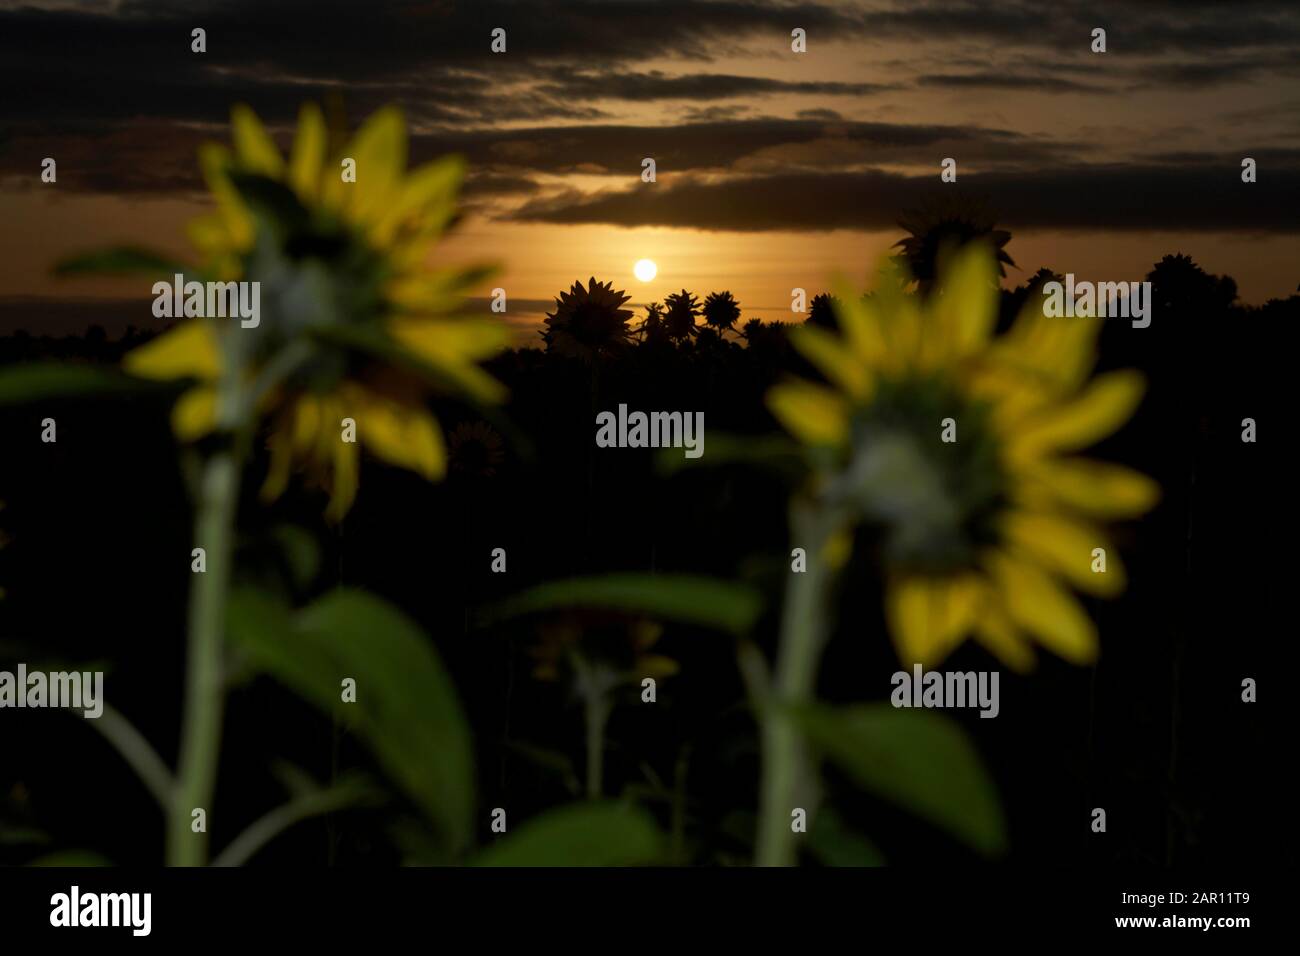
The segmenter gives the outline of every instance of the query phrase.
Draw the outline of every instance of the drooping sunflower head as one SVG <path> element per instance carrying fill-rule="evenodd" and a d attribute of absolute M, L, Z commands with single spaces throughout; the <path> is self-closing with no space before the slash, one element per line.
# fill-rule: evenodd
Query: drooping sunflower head
<path fill-rule="evenodd" d="M 173 416 L 175 430 L 185 440 L 237 426 L 240 393 L 268 420 L 272 467 L 264 491 L 268 498 L 280 494 L 294 465 L 303 465 L 332 491 L 328 515 L 340 518 L 355 496 L 358 442 L 388 462 L 436 479 L 446 471 L 442 436 L 423 402 L 429 388 L 485 403 L 499 401 L 505 390 L 475 364 L 504 347 L 509 333 L 500 323 L 447 317 L 467 289 L 489 273 L 485 269 L 436 267 L 432 260 L 435 245 L 454 216 L 463 163 L 453 156 L 408 172 L 406 124 L 397 108 L 384 108 L 365 122 L 351 141 L 331 145 L 320 108 L 306 104 L 287 160 L 252 111 L 242 105 L 232 112 L 233 149 L 209 143 L 200 150 L 200 164 L 217 208 L 189 224 L 189 234 L 204 263 L 191 279 L 257 284 L 260 316 L 250 327 L 234 318 L 194 317 L 126 357 L 128 371 L 151 378 L 196 378 L 199 384 L 179 400 Z"/>
<path fill-rule="evenodd" d="M 785 427 L 808 447 L 815 470 L 815 494 L 849 522 L 869 525 L 880 534 L 888 625 L 903 662 L 933 664 L 971 634 L 1010 666 L 1024 668 L 1032 663 L 1031 639 L 1071 661 L 1086 662 L 1097 653 L 1094 626 L 1067 588 L 1110 597 L 1124 588 L 1124 570 L 1100 522 L 1139 515 L 1153 505 L 1159 491 L 1152 481 L 1126 468 L 1073 456 L 1124 424 L 1140 400 L 1144 382 L 1136 372 L 1113 372 L 1090 379 L 1101 319 L 1044 317 L 1040 299 L 1032 300 L 1005 336 L 993 336 L 998 302 L 994 258 L 986 247 L 972 243 L 957 255 L 931 295 L 924 298 L 907 292 L 907 277 L 886 261 L 874 294 L 863 299 L 845 287 L 836 298 L 840 335 L 806 323 L 791 333 L 791 341 L 825 376 L 830 386 L 799 381 L 778 385 L 769 392 L 768 404 Z"/>
<path fill-rule="evenodd" d="M 571 289 L 557 297 L 554 312 L 546 314 L 542 335 L 548 350 L 553 350 L 559 354 L 588 360 L 617 353 L 630 344 L 632 310 L 622 308 L 630 297 L 625 292 L 613 290 L 612 283 L 598 283 L 592 276 L 586 288 L 579 280 L 574 282 Z"/>

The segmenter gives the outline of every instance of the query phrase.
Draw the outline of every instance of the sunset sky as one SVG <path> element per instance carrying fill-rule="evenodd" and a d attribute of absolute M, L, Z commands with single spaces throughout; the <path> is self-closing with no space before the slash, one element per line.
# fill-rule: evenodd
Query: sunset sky
<path fill-rule="evenodd" d="M 1141 3 L 1012 2 L 974 4 L 953 0 L 807 4 L 630 0 L 626 2 L 332 2 L 291 0 L 214 2 L 0 3 L 0 183 L 0 328 L 63 331 L 152 323 L 147 283 L 52 279 L 48 266 L 64 254 L 117 241 L 185 252 L 182 224 L 206 206 L 194 156 L 200 141 L 227 138 L 229 107 L 251 104 L 286 146 L 301 101 L 341 94 L 353 124 L 384 103 L 400 103 L 412 124 L 414 161 L 457 150 L 470 159 L 465 221 L 444 249 L 451 260 L 501 262 L 513 323 L 532 326 L 553 296 L 579 278 L 611 279 L 641 304 L 685 287 L 698 295 L 729 288 L 748 318 L 788 319 L 792 286 L 821 292 L 837 271 L 864 281 L 871 261 L 903 234 L 895 223 L 905 212 L 956 193 L 981 198 L 1013 234 L 1008 284 L 1019 284 L 1042 266 L 1096 280 L 1138 280 L 1165 253 L 1184 252 L 1209 271 L 1234 276 L 1247 303 L 1290 295 L 1300 278 L 1300 4 L 1145 0 Z M 658 263 L 658 277 L 644 284 L 631 271 L 642 257 Z M 41 159 L 57 158 L 58 184 L 40 183 Z M 939 182 L 944 157 L 958 160 L 957 185 Z M 489 52 L 492 28 L 507 30 L 507 53 Z M 1241 160 L 1258 161 L 1258 183 L 1241 183 Z M 192 28 L 207 30 L 207 53 L 190 52 Z M 641 183 L 642 158 L 656 159 L 658 182 Z M 1089 51 L 1095 27 L 1106 28 L 1108 53 Z M 791 29 L 807 32 L 807 53 L 791 52 Z"/>

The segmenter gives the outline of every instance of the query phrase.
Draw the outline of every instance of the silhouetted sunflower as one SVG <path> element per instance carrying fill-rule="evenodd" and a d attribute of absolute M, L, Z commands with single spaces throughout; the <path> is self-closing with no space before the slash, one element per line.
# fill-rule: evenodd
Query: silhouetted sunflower
<path fill-rule="evenodd" d="M 626 293 L 613 290 L 612 283 L 598 283 L 592 276 L 586 288 L 577 280 L 569 292 L 562 293 L 556 300 L 555 312 L 546 314 L 542 335 L 548 351 L 589 361 L 619 353 L 630 344 L 631 333 L 629 322 L 633 311 L 621 307 L 630 299 Z"/>
<path fill-rule="evenodd" d="M 696 332 L 695 318 L 700 314 L 700 306 L 696 297 L 683 289 L 680 293 L 669 294 L 665 299 L 664 329 L 669 338 L 679 344 L 691 338 Z"/>
<path fill-rule="evenodd" d="M 910 235 L 894 243 L 901 251 L 898 257 L 923 292 L 928 292 L 944 263 L 944 259 L 972 241 L 980 241 L 994 252 L 998 276 L 1005 276 L 1004 265 L 1016 265 L 1004 248 L 1011 237 L 1010 232 L 995 228 L 995 218 L 983 203 L 967 198 L 956 198 L 935 203 L 907 214 L 898 222 Z"/>
<path fill-rule="evenodd" d="M 644 341 L 651 341 L 663 337 L 664 333 L 663 324 L 663 306 L 657 302 L 651 302 L 646 307 L 646 314 L 635 333 Z"/>
<path fill-rule="evenodd" d="M 449 458 L 452 471 L 468 475 L 487 477 L 492 477 L 505 458 L 504 443 L 499 433 L 484 421 L 458 423 L 449 436 Z"/>
<path fill-rule="evenodd" d="M 735 322 L 740 318 L 741 311 L 737 302 L 730 291 L 709 293 L 705 299 L 702 309 L 703 316 L 707 325 L 719 332 L 730 329 L 734 331 Z"/>
<path fill-rule="evenodd" d="M 1103 319 L 1043 317 L 1040 301 L 1025 308 L 1007 334 L 993 338 L 998 302 L 993 259 L 983 244 L 973 243 L 955 257 L 934 295 L 922 300 L 897 282 L 883 281 L 868 300 L 843 291 L 837 306 L 841 337 L 806 323 L 791 333 L 791 341 L 835 386 L 790 382 L 769 390 L 768 405 L 789 431 L 816 452 L 820 478 L 815 494 L 851 522 L 862 521 L 883 531 L 887 620 L 902 662 L 933 665 L 971 634 L 1008 665 L 1026 669 L 1033 659 L 1029 637 L 1071 662 L 1087 663 L 1097 654 L 1095 625 L 1059 579 L 1086 593 L 1108 597 L 1124 590 L 1124 568 L 1098 522 L 1138 515 L 1153 506 L 1160 489 L 1150 479 L 1129 469 L 1072 455 L 1112 433 L 1130 417 L 1145 390 L 1143 377 L 1133 370 L 1104 373 L 1089 381 Z"/>

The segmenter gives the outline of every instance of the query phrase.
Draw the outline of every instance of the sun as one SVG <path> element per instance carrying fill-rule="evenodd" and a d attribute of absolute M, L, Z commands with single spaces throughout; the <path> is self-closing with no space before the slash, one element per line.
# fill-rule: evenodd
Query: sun
<path fill-rule="evenodd" d="M 649 259 L 641 259 L 634 264 L 634 274 L 639 281 L 648 282 L 654 279 L 657 274 L 657 266 L 655 262 Z"/>

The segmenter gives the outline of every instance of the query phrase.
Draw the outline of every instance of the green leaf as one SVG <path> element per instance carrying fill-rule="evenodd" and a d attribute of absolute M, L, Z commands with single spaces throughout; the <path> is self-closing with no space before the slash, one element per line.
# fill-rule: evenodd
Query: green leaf
<path fill-rule="evenodd" d="M 37 401 L 93 395 L 126 394 L 159 389 L 159 385 L 125 375 L 112 366 L 48 361 L 19 364 L 0 370 L 0 406 L 24 404 Z"/>
<path fill-rule="evenodd" d="M 662 838 L 650 815 L 636 806 L 612 802 L 598 802 L 572 805 L 552 809 L 529 821 L 478 855 L 474 862 L 478 866 L 509 867 L 558 866 L 622 866 L 651 864 L 657 860 L 662 850 Z"/>
<path fill-rule="evenodd" d="M 737 635 L 743 635 L 751 629 L 762 610 L 762 598 L 756 590 L 733 582 L 681 574 L 618 573 L 608 575 L 567 579 L 545 583 L 515 595 L 485 612 L 485 622 L 491 622 L 526 614 L 569 608 L 616 610 L 711 627 Z"/>
<path fill-rule="evenodd" d="M 296 613 L 261 592 L 242 590 L 231 595 L 230 636 L 257 669 L 271 675 L 335 718 L 364 741 L 388 775 L 418 805 L 454 853 L 468 845 L 472 834 L 473 774 L 470 733 L 454 688 L 429 638 L 401 611 L 377 597 L 359 591 L 337 590 Z M 356 702 L 342 702 L 342 681 L 347 678 L 356 680 Z"/>
<path fill-rule="evenodd" d="M 867 791 L 892 802 L 942 828 L 984 854 L 993 855 L 1005 849 L 1005 828 L 996 789 L 964 731 L 949 719 L 923 710 L 897 709 L 886 703 L 837 708 L 815 707 L 797 712 L 794 717 L 822 754 Z"/>
<path fill-rule="evenodd" d="M 834 867 L 877 867 L 885 864 L 884 856 L 876 845 L 863 835 L 848 827 L 833 808 L 825 807 L 818 811 L 809 837 L 808 848 L 824 865 Z"/>
<path fill-rule="evenodd" d="M 147 249 L 135 246 L 119 246 L 68 257 L 57 262 L 53 271 L 56 276 L 69 276 L 87 274 L 145 274 L 164 277 L 170 279 L 177 273 L 193 273 L 193 268 Z"/>
<path fill-rule="evenodd" d="M 319 544 L 311 534 L 295 525 L 281 524 L 272 529 L 270 534 L 284 562 L 293 586 L 300 589 L 305 589 L 314 581 L 321 567 L 321 554 Z"/>

